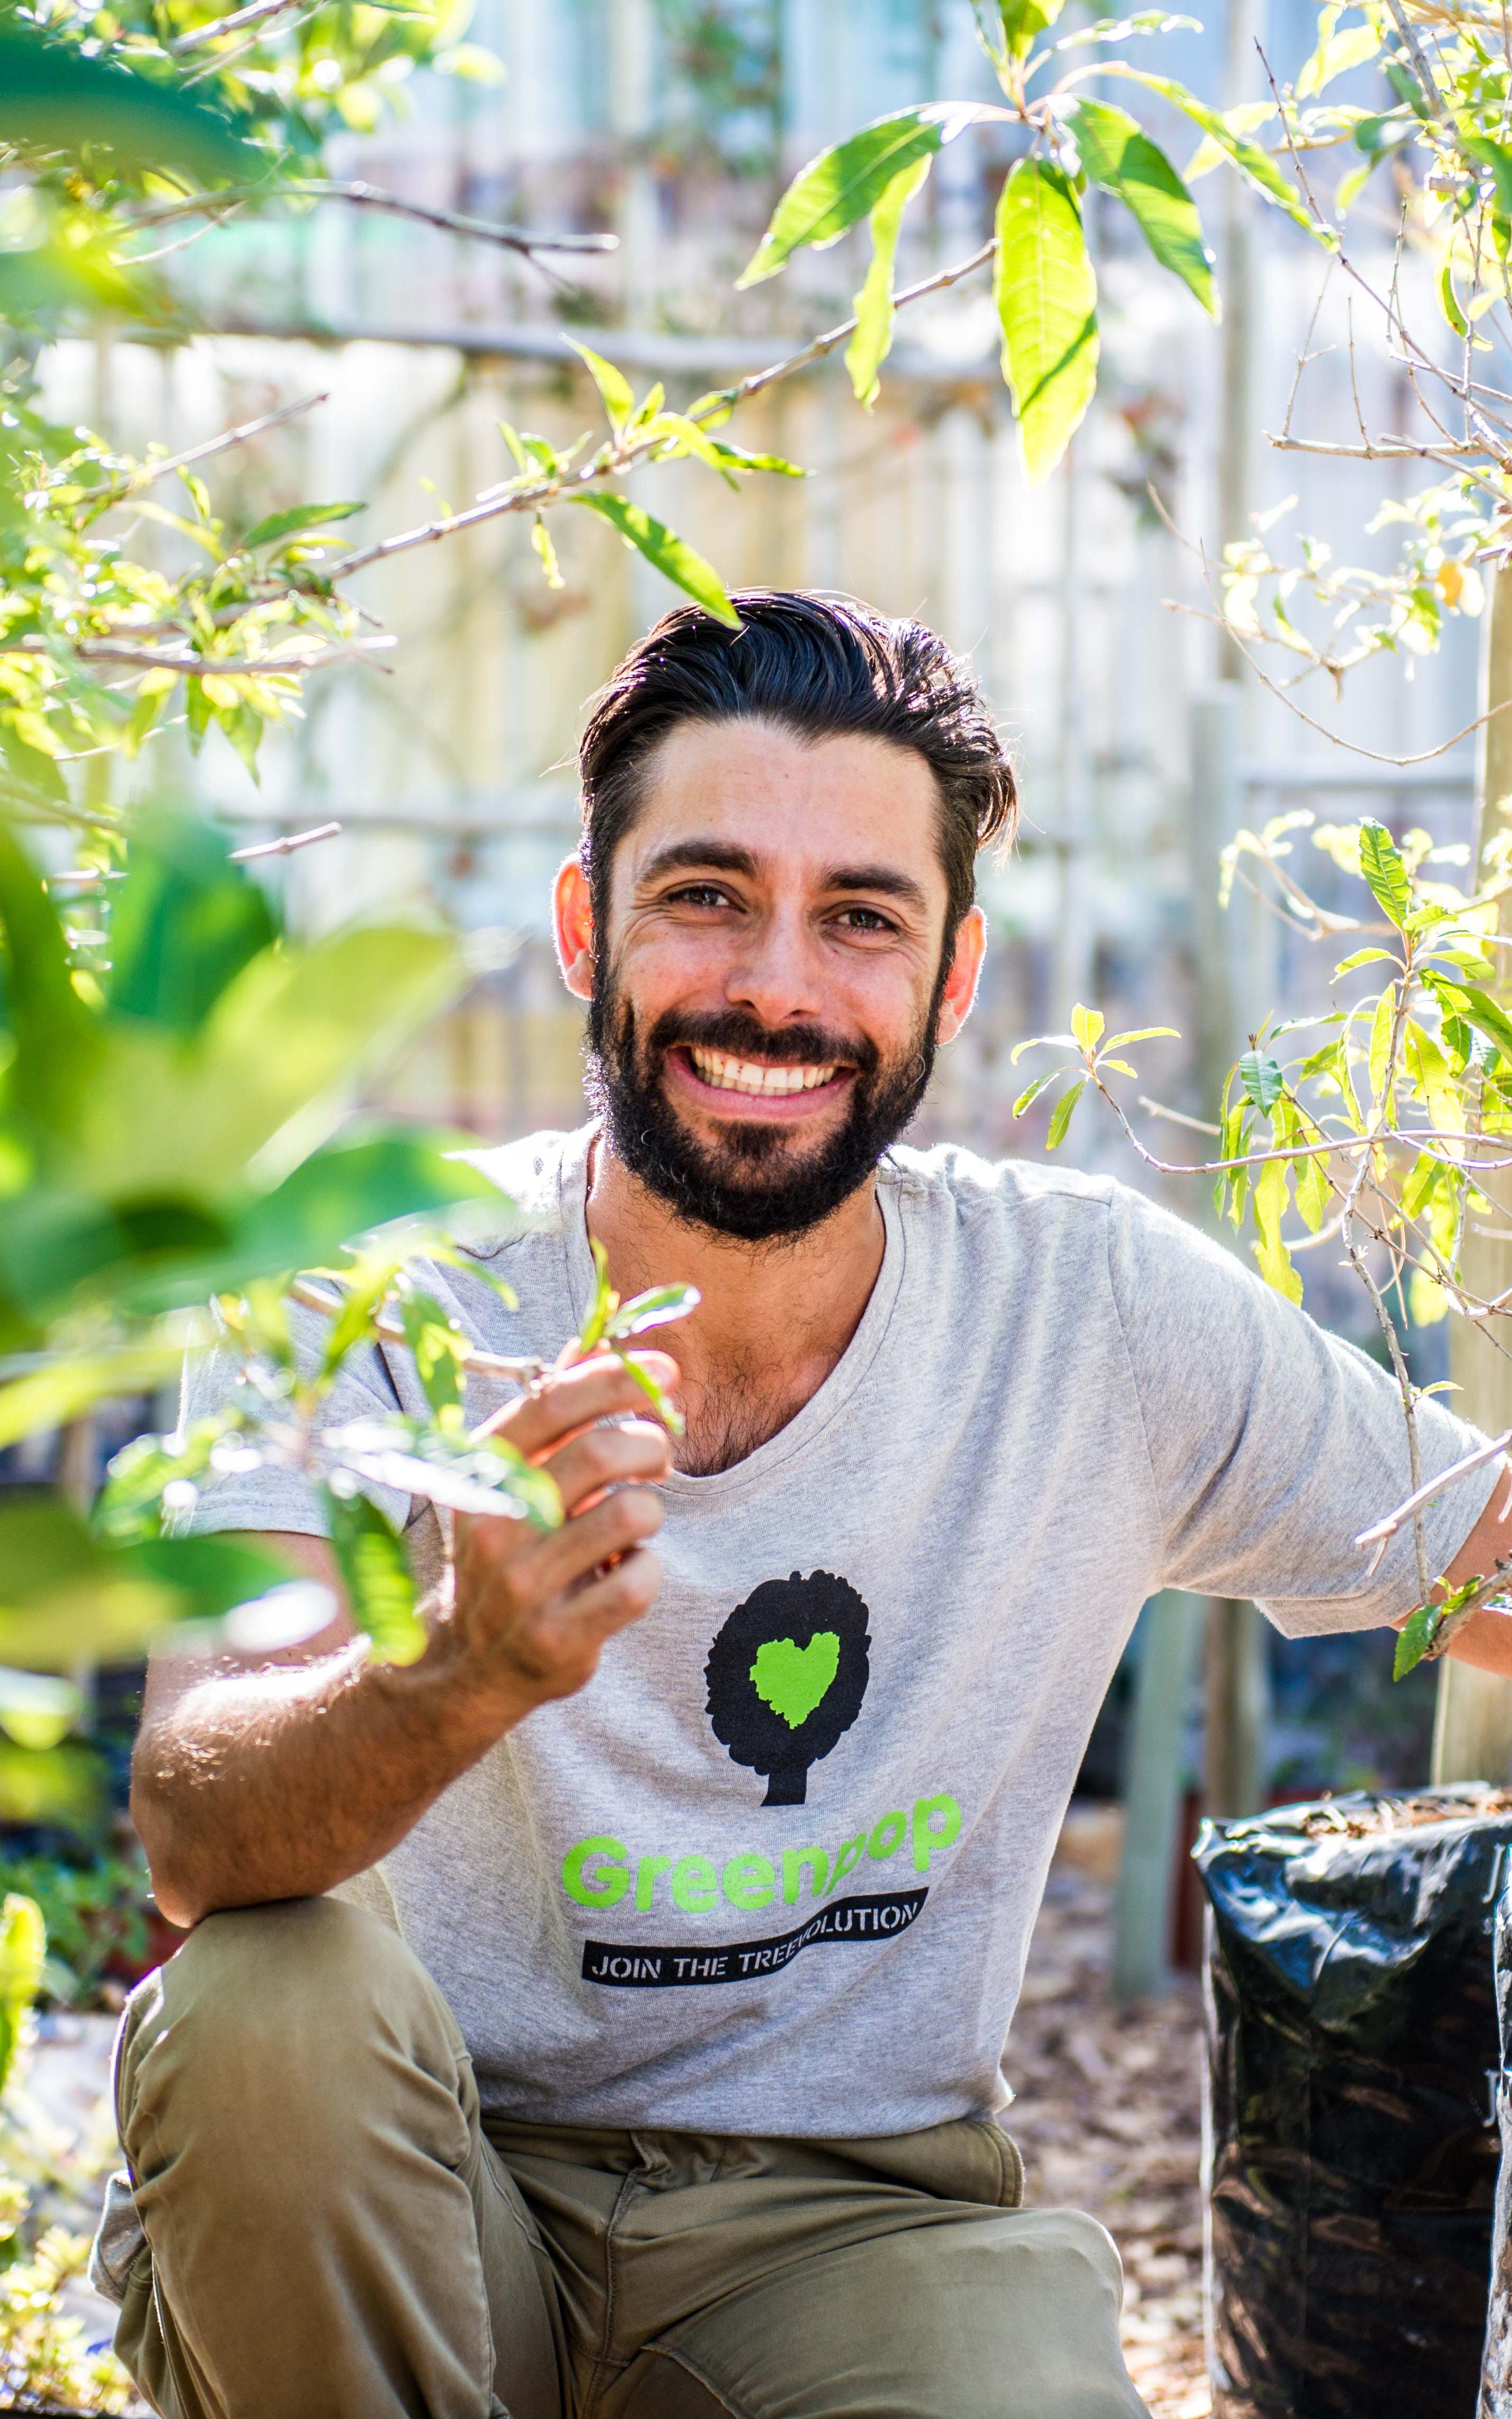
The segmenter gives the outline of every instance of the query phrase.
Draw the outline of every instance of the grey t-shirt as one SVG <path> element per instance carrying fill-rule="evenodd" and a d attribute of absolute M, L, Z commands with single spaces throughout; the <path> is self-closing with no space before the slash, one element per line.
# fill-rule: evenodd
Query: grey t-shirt
<path fill-rule="evenodd" d="M 1416 1599 L 1411 1537 L 1398 1536 L 1372 1579 L 1353 1535 L 1410 1491 L 1399 1399 L 1381 1369 L 1288 1305 L 1218 1245 L 1119 1183 L 942 1149 L 896 1149 L 880 1171 L 886 1256 L 864 1317 L 834 1373 L 785 1429 L 726 1472 L 667 1482 L 660 1595 L 578 1696 L 537 1711 L 450 1788 L 355 1894 L 389 1913 L 449 1998 L 472 2054 L 486 2107 L 529 2120 L 803 2135 L 889 2134 L 1001 2107 L 1003 2049 L 1050 1854 L 1093 1718 L 1142 1603 L 1162 1585 L 1259 1599 L 1288 1635 L 1366 1627 L 1402 1615 Z M 425 1280 L 488 1349 L 553 1354 L 580 1319 L 594 1280 L 583 1210 L 591 1131 L 537 1136 L 481 1161 L 538 1223 L 478 1247 L 518 1294 L 517 1315 L 467 1272 L 437 1268 Z M 316 1504 L 288 1474 L 228 1475 L 201 1501 L 197 1527 L 318 1530 Z M 339 1415 L 423 1406 L 408 1354 L 387 1347 L 344 1379 Z M 1427 1516 L 1434 1568 L 1452 1558 L 1495 1483 L 1488 1472 L 1440 1498 Z M 1420 1410 L 1425 1471 L 1442 1471 L 1477 1439 L 1432 1401 Z M 211 1361 L 190 1376 L 188 1414 L 209 1409 L 226 1377 Z M 423 1568 L 441 1553 L 434 1512 L 416 1504 L 410 1540 Z M 483 1418 L 507 1391 L 495 1380 L 470 1390 L 470 1417 Z"/>

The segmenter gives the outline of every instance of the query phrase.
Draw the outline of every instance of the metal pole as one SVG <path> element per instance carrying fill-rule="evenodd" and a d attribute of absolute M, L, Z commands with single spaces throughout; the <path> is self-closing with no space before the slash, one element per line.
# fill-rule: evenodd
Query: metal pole
<path fill-rule="evenodd" d="M 1503 1785 L 1512 1775 L 1512 1681 L 1444 1659 L 1440 1666 L 1431 1773 L 1435 1783 L 1473 1779 Z M 1512 823 L 1512 712 L 1494 712 L 1512 700 L 1512 571 L 1503 566 L 1495 573 L 1482 631 L 1481 710 L 1490 716 L 1481 732 L 1477 848 L 1481 851 Z M 1492 1342 L 1478 1322 L 1454 1317 L 1450 1336 L 1451 1373 L 1460 1391 L 1453 1399 L 1455 1410 L 1493 1433 L 1512 1424 L 1512 1359 Z M 1480 1231 L 1484 1223 L 1472 1212 L 1467 1220 L 1462 1262 L 1467 1286 L 1486 1299 L 1512 1288 L 1512 1242 Z M 1499 930 L 1512 933 L 1508 900 L 1499 907 Z M 1504 998 L 1511 996 L 1504 975 L 1499 989 Z"/>

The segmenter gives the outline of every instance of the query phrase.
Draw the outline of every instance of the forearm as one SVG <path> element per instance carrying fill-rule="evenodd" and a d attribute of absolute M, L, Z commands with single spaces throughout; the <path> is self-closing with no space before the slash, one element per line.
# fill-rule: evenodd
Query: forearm
<path fill-rule="evenodd" d="M 1512 1616 L 1481 1607 L 1472 1613 L 1455 1634 L 1444 1653 L 1448 1657 L 1498 1676 L 1512 1678 Z"/>
<path fill-rule="evenodd" d="M 187 1692 L 143 1729 L 133 1761 L 131 1807 L 146 1849 L 158 1902 L 170 1920 L 187 1925 L 218 1909 L 321 1893 L 374 1863 L 396 1844 L 440 1794 L 510 1727 L 510 1711 L 457 1686 L 454 1668 L 428 1656 L 409 1669 L 373 1664 L 360 1640 L 321 1662 L 209 1680 Z"/>

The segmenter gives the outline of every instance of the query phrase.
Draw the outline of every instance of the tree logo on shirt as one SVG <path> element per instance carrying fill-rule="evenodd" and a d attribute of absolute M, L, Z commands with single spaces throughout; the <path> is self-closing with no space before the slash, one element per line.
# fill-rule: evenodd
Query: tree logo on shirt
<path fill-rule="evenodd" d="M 868 1608 L 855 1589 L 840 1577 L 818 1571 L 763 1582 L 732 1612 L 716 1636 L 705 1667 L 710 1724 L 733 1761 L 767 1777 L 766 1807 L 805 1804 L 809 1767 L 828 1755 L 859 1713 L 870 1677 Z"/>

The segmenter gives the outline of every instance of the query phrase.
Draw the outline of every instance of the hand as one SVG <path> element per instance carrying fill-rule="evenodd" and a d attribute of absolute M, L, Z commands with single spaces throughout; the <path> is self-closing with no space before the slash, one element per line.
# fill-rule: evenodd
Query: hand
<path fill-rule="evenodd" d="M 415 1672 L 445 1673 L 497 1735 L 541 1703 L 573 1694 L 593 1676 L 604 1642 L 651 1608 L 661 1568 L 645 1543 L 661 1526 L 662 1507 L 652 1488 L 672 1470 L 670 1441 L 661 1426 L 641 1418 L 609 1428 L 597 1424 L 644 1406 L 645 1396 L 617 1358 L 605 1356 L 549 1373 L 529 1397 L 505 1407 L 486 1426 L 554 1477 L 567 1516 L 562 1527 L 545 1534 L 519 1519 L 459 1515 L 455 1517 L 453 1596 Z M 679 1370 L 669 1355 L 638 1355 L 664 1388 L 675 1387 Z"/>

